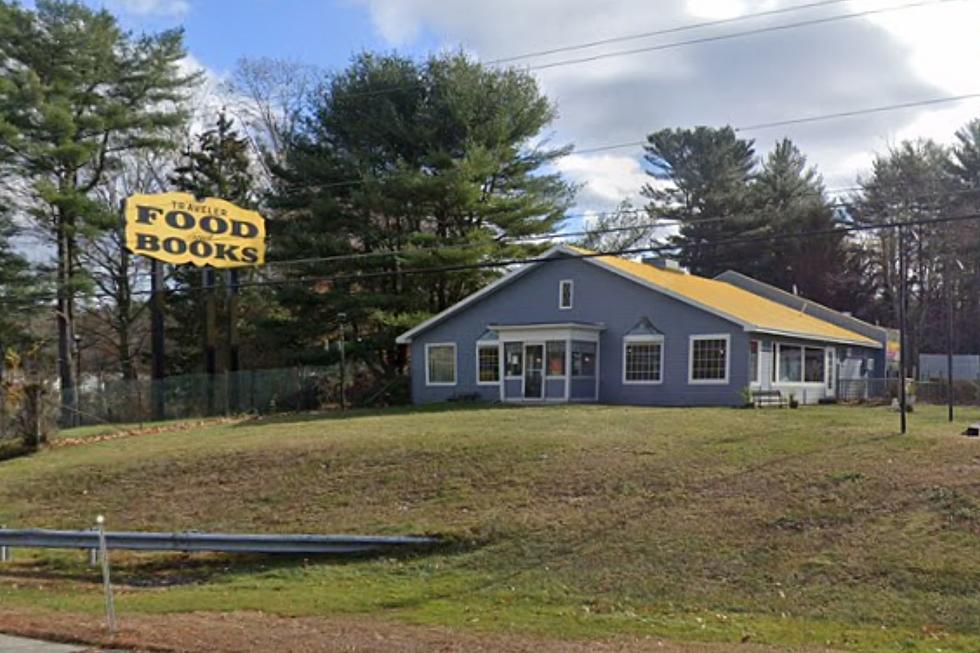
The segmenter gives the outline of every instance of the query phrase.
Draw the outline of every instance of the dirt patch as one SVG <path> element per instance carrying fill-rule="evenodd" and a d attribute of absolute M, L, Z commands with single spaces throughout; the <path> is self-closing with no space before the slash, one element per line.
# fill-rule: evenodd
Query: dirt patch
<path fill-rule="evenodd" d="M 122 428 L 113 432 L 94 436 L 74 438 L 68 437 L 56 439 L 49 443 L 49 447 L 54 449 L 66 447 L 85 445 L 134 437 L 192 430 L 230 424 L 237 424 L 242 422 L 256 420 L 254 416 L 237 416 L 233 417 L 212 418 L 168 424 L 157 425 L 140 428 Z"/>
<path fill-rule="evenodd" d="M 649 637 L 594 641 L 570 641 L 517 636 L 462 633 L 443 628 L 416 626 L 385 621 L 329 618 L 287 618 L 252 612 L 183 614 L 179 615 L 129 615 L 122 620 L 120 632 L 113 637 L 106 635 L 100 618 L 89 615 L 13 610 L 3 610 L 0 614 L 0 632 L 64 642 L 80 643 L 105 648 L 177 653 L 238 653 L 242 651 L 289 651 L 293 653 L 489 653 L 708 653 L 774 653 L 791 650 L 800 653 L 833 653 L 829 649 L 807 648 L 781 649 L 750 644 L 680 644 Z"/>

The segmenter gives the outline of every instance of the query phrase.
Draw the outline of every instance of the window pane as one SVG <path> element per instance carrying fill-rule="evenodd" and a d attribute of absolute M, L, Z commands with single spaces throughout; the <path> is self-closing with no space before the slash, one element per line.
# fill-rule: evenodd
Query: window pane
<path fill-rule="evenodd" d="M 596 343 L 577 341 L 573 341 L 572 346 L 572 376 L 579 376 L 590 377 L 595 376 L 595 365 Z"/>
<path fill-rule="evenodd" d="M 759 348 L 760 342 L 752 340 L 754 341 L 750 341 L 750 353 L 749 364 L 750 378 L 751 382 L 759 382 L 759 354 L 760 356 Z"/>
<path fill-rule="evenodd" d="M 800 347 L 789 345 L 779 345 L 779 380 L 782 382 L 802 382 L 802 352 Z"/>
<path fill-rule="evenodd" d="M 560 308 L 572 308 L 573 292 L 573 283 L 570 281 L 560 281 Z"/>
<path fill-rule="evenodd" d="M 519 342 L 505 343 L 505 363 L 506 369 L 505 374 L 509 377 L 520 377 L 523 373 L 523 344 Z"/>
<path fill-rule="evenodd" d="M 691 376 L 692 380 L 725 380 L 727 373 L 727 341 L 723 339 L 697 339 L 692 342 L 692 363 Z"/>
<path fill-rule="evenodd" d="M 499 349 L 497 345 L 484 345 L 478 347 L 478 351 L 479 381 L 488 383 L 499 382 Z"/>
<path fill-rule="evenodd" d="M 805 382 L 815 382 L 823 383 L 824 379 L 824 353 L 823 349 L 811 348 L 805 348 Z"/>
<path fill-rule="evenodd" d="M 428 350 L 429 358 L 428 362 L 429 378 L 429 383 L 455 383 L 455 347 L 448 345 L 431 346 Z"/>
<path fill-rule="evenodd" d="M 661 377 L 661 343 L 647 343 L 638 342 L 625 344 L 625 381 L 659 381 Z"/>
<path fill-rule="evenodd" d="M 565 375 L 565 364 L 566 350 L 564 341 L 549 341 L 546 343 L 547 355 L 547 376 L 556 376 L 560 377 Z"/>

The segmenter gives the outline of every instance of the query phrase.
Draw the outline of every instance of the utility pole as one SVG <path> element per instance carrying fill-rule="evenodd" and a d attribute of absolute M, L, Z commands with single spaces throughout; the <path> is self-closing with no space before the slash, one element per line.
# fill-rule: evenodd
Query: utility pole
<path fill-rule="evenodd" d="M 954 346 L 953 339 L 954 335 L 953 318 L 953 309 L 954 305 L 951 272 L 952 267 L 949 263 L 949 255 L 947 254 L 945 266 L 946 304 L 946 323 L 947 331 L 946 335 L 947 353 L 947 388 L 948 422 L 954 422 L 954 398 L 953 358 Z"/>
<path fill-rule="evenodd" d="M 900 425 L 900 431 L 903 435 L 907 433 L 907 398 L 906 393 L 907 355 L 906 344 L 907 340 L 906 309 L 907 281 L 905 242 L 905 230 L 904 225 L 898 225 L 899 270 L 900 281 L 899 286 L 899 328 L 900 366 L 899 393 Z"/>

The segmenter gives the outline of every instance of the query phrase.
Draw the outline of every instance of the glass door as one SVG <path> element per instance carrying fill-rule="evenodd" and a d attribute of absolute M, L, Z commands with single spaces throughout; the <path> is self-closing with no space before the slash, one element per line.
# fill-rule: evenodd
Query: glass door
<path fill-rule="evenodd" d="M 525 344 L 524 387 L 524 399 L 543 399 L 544 395 L 544 345 L 542 344 Z"/>

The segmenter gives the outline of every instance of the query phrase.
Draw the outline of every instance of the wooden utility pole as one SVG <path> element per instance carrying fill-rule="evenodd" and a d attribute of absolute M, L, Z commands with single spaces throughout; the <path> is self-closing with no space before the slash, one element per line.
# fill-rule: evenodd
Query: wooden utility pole
<path fill-rule="evenodd" d="M 907 434 L 907 402 L 906 389 L 907 359 L 908 355 L 906 350 L 907 334 L 906 313 L 907 279 L 905 243 L 905 232 L 904 225 L 898 225 L 899 266 L 899 325 L 900 369 L 899 390 L 900 434 Z"/>

